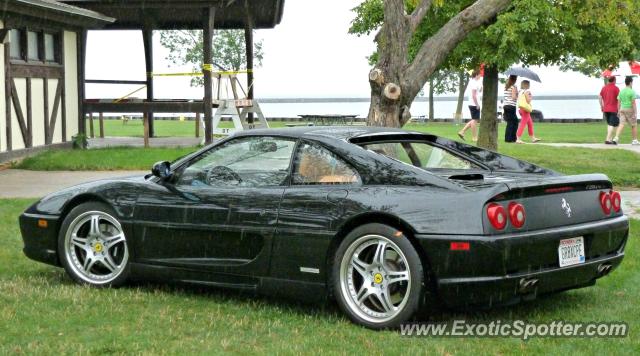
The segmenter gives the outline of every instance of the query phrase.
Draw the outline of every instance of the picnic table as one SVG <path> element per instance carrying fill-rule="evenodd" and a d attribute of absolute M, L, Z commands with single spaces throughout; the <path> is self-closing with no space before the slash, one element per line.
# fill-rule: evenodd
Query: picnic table
<path fill-rule="evenodd" d="M 344 115 L 334 114 L 322 115 L 315 114 L 311 115 L 297 115 L 310 122 L 315 126 L 345 125 L 354 125 L 354 120 L 358 115 Z"/>

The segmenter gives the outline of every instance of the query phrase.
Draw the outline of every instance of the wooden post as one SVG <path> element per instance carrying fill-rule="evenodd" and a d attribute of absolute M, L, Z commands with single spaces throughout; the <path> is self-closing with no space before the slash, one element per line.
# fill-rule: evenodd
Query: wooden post
<path fill-rule="evenodd" d="M 143 116 L 144 136 L 144 146 L 145 148 L 149 148 L 149 125 L 148 114 L 144 112 Z"/>
<path fill-rule="evenodd" d="M 90 135 L 91 138 L 93 138 L 95 137 L 94 132 L 93 113 L 91 111 L 89 114 Z"/>
<path fill-rule="evenodd" d="M 254 65 L 254 51 L 253 28 L 253 19 L 248 5 L 248 1 L 246 0 L 245 1 L 246 22 L 245 29 L 245 42 L 246 46 L 247 70 L 247 83 L 248 89 L 247 98 L 253 101 L 254 97 L 254 77 L 253 73 Z M 254 121 L 253 113 L 249 112 L 247 119 L 248 123 L 252 124 Z"/>
<path fill-rule="evenodd" d="M 143 32 L 143 38 L 145 55 L 146 73 L 147 99 L 148 102 L 152 102 L 154 99 L 153 72 L 153 30 L 151 24 L 145 24 Z M 154 113 L 150 111 L 146 113 L 148 118 L 149 134 L 150 137 L 154 137 L 155 133 L 154 126 Z"/>
<path fill-rule="evenodd" d="M 198 112 L 197 111 L 195 118 L 195 137 L 198 138 L 200 137 L 200 128 L 201 114 Z"/>
<path fill-rule="evenodd" d="M 5 44 L 4 46 L 4 57 L 5 61 L 4 65 L 5 75 L 5 84 L 4 82 L 5 90 L 4 96 L 5 104 L 5 116 L 6 120 L 5 123 L 6 145 L 7 151 L 12 151 L 12 128 L 11 124 L 12 118 L 11 93 L 11 89 L 10 85 L 11 81 L 10 62 L 10 46 Z"/>
<path fill-rule="evenodd" d="M 99 115 L 99 122 L 100 138 L 104 138 L 105 137 L 104 130 L 103 112 L 100 112 Z"/>
<path fill-rule="evenodd" d="M 77 39 L 77 60 L 78 76 L 77 80 L 78 92 L 78 133 L 86 135 L 86 113 L 84 108 L 85 92 L 85 81 L 86 59 L 86 52 L 87 30 L 81 30 L 76 33 Z"/>
<path fill-rule="evenodd" d="M 212 39 L 214 27 L 215 8 L 209 6 L 205 11 L 204 21 L 203 46 L 203 55 L 204 93 L 204 101 L 205 137 L 205 143 L 208 144 L 212 142 L 212 127 L 213 111 L 212 102 L 213 98 L 212 87 Z"/>

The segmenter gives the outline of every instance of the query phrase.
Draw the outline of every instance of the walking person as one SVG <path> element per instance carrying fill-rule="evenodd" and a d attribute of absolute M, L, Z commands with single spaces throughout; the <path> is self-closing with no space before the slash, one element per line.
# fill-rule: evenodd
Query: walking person
<path fill-rule="evenodd" d="M 480 116 L 482 97 L 482 77 L 479 70 L 474 70 L 472 73 L 472 77 L 468 85 L 467 92 L 467 96 L 469 101 L 468 105 L 472 119 L 458 132 L 458 136 L 465 141 L 465 132 L 470 128 L 472 132 L 472 138 L 474 142 L 477 141 L 477 126 Z"/>
<path fill-rule="evenodd" d="M 516 114 L 516 110 L 518 95 L 518 91 L 516 86 L 517 76 L 515 75 L 510 75 L 506 83 L 504 91 L 503 113 L 503 117 L 506 123 L 505 138 L 505 142 L 509 143 L 516 142 L 517 139 L 516 134 L 518 126 L 518 118 Z"/>
<path fill-rule="evenodd" d="M 637 93 L 632 89 L 633 79 L 630 75 L 625 80 L 626 87 L 619 93 L 618 98 L 619 115 L 621 120 L 620 124 L 619 133 L 623 129 L 625 122 L 631 126 L 632 134 L 632 145 L 639 145 L 637 127 L 637 110 L 636 101 Z M 617 143 L 619 140 L 618 134 L 613 140 Z"/>
<path fill-rule="evenodd" d="M 613 145 L 617 144 L 617 140 L 613 140 L 614 134 L 616 138 L 619 136 L 622 129 L 618 115 L 619 107 L 618 100 L 618 96 L 620 92 L 619 88 L 616 85 L 616 77 L 611 75 L 608 79 L 608 83 L 601 89 L 599 97 L 600 106 L 608 126 L 607 127 L 607 134 L 605 144 Z"/>
<path fill-rule="evenodd" d="M 518 99 L 517 103 L 519 108 L 519 112 L 521 116 L 521 120 L 516 133 L 516 143 L 521 144 L 526 143 L 521 139 L 525 126 L 526 126 L 528 130 L 528 134 L 534 144 L 535 143 L 541 141 L 541 139 L 537 138 L 534 134 L 533 122 L 531 117 L 531 113 L 533 109 L 531 102 L 532 102 L 532 95 L 530 91 L 530 82 L 527 80 L 523 80 L 521 83 L 521 90 Z"/>

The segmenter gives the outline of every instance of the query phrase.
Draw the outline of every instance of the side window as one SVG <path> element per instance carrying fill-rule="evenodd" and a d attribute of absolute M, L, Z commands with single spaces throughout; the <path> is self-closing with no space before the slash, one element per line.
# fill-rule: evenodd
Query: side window
<path fill-rule="evenodd" d="M 195 161 L 190 162 L 188 166 L 176 175 L 175 184 L 181 186 L 243 187 L 277 186 L 284 184 L 288 176 L 291 158 L 295 144 L 294 140 L 270 137 L 248 137 L 233 140 L 215 147 L 199 156 Z"/>
<path fill-rule="evenodd" d="M 314 144 L 302 143 L 299 147 L 296 155 L 294 164 L 293 183 L 295 185 L 339 184 L 348 184 L 359 183 L 360 179 L 356 171 L 345 162 L 333 153 L 326 149 Z"/>
<path fill-rule="evenodd" d="M 22 45 L 22 35 L 20 31 L 21 30 L 13 29 L 10 32 L 10 59 L 22 59 L 23 52 Z"/>

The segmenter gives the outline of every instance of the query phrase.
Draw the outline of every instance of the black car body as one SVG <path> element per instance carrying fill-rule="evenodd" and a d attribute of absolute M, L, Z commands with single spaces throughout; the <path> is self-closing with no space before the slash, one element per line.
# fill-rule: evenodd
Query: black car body
<path fill-rule="evenodd" d="M 341 272 L 331 272 L 342 241 L 357 227 L 371 223 L 384 224 L 392 235 L 404 236 L 415 250 L 424 271 L 423 292 L 430 289 L 444 304 L 451 307 L 516 303 L 543 294 L 592 285 L 621 263 L 628 234 L 628 219 L 622 213 L 607 176 L 600 174 L 566 176 L 510 157 L 432 135 L 385 128 L 306 128 L 243 131 L 172 163 L 170 172 L 155 172 L 159 176 L 106 180 L 84 184 L 51 194 L 28 208 L 20 218 L 25 254 L 32 259 L 58 266 L 63 266 L 63 220 L 76 206 L 96 201 L 111 208 L 126 237 L 130 277 L 194 283 L 233 288 L 304 299 L 319 299 L 338 294 L 332 282 Z M 290 141 L 292 157 L 286 168 L 264 178 L 268 168 L 242 169 L 242 180 L 224 167 L 197 169 L 189 180 L 182 177 L 218 147 L 227 147 L 236 140 L 252 140 L 246 152 L 274 152 L 273 142 Z M 356 173 L 352 178 L 328 178 L 331 182 L 296 183 L 297 175 L 302 175 L 302 146 L 328 151 Z M 494 227 L 496 217 L 489 218 L 489 210 L 503 208 L 505 225 L 501 230 Z M 394 325 L 364 318 L 351 317 L 356 321 L 372 327 Z M 567 241 L 577 251 L 561 251 L 561 241 Z M 561 255 L 574 253 L 565 259 L 573 264 L 560 268 Z M 519 204 L 523 210 L 517 219 L 510 209 Z M 271 161 L 265 161 L 265 167 L 278 164 Z M 207 185 L 201 181 L 225 183 Z M 260 185 L 261 179 L 274 181 Z M 427 157 L 429 162 L 420 162 L 421 157 Z M 187 184 L 176 183 L 183 178 Z"/>

